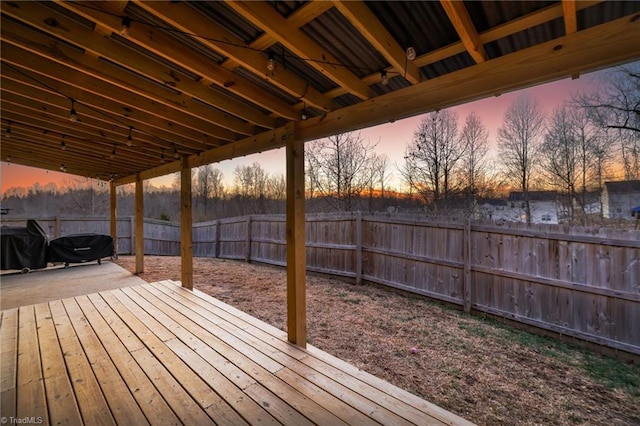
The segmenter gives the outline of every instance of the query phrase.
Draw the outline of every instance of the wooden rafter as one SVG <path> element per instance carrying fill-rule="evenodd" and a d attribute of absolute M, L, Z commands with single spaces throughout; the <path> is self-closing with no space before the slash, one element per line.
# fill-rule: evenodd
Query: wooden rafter
<path fill-rule="evenodd" d="M 466 49 L 477 64 L 487 60 L 487 56 L 470 16 L 462 1 L 448 0 L 441 0 L 441 4 L 448 16 Z"/>
<path fill-rule="evenodd" d="M 129 40 L 163 58 L 202 77 L 201 83 L 208 85 L 213 83 L 263 108 L 271 111 L 281 117 L 292 120 L 298 120 L 300 114 L 290 105 L 244 78 L 227 70 L 211 59 L 199 54 L 194 49 L 186 47 L 156 28 L 137 23 L 129 29 L 128 36 Z M 66 8 L 108 29 L 109 33 L 118 33 L 121 28 L 121 20 L 117 17 L 107 13 L 110 9 L 107 3 L 93 3 L 90 9 L 74 3 L 59 1 L 56 1 Z"/>
<path fill-rule="evenodd" d="M 404 50 L 396 41 L 370 10 L 362 1 L 343 0 L 333 2 L 336 7 L 351 23 L 389 62 L 392 66 L 412 84 L 418 84 L 421 80 L 419 70 L 413 61 L 408 61 Z"/>
<path fill-rule="evenodd" d="M 325 137 L 336 133 L 350 131 L 461 104 L 475 100 L 567 77 L 579 72 L 584 72 L 640 59 L 640 45 L 636 42 L 640 37 L 640 19 L 633 17 L 625 17 L 497 58 L 378 97 L 374 100 L 365 102 L 301 123 L 299 133 L 303 139 L 308 140 Z"/>
<path fill-rule="evenodd" d="M 268 33 L 281 44 L 301 58 L 308 60 L 308 64 L 319 71 L 354 95 L 362 99 L 368 99 L 374 96 L 372 90 L 347 68 L 343 66 L 335 65 L 340 63 L 335 57 L 321 47 L 300 30 L 291 25 L 276 11 L 269 4 L 261 2 L 233 2 L 226 2 L 230 7 L 252 23 Z"/>
<path fill-rule="evenodd" d="M 562 0 L 562 5 L 564 17 L 565 34 L 571 34 L 577 32 L 577 9 L 575 0 Z"/>
<path fill-rule="evenodd" d="M 94 32 L 64 16 L 36 3 L 26 2 L 18 8 L 8 8 L 7 15 L 19 20 L 56 37 L 84 49 L 147 78 L 181 91 L 212 105 L 222 108 L 228 113 L 264 127 L 273 127 L 271 120 L 262 113 L 254 108 L 240 103 L 231 97 L 221 92 L 215 92 L 194 81 L 174 70 L 164 68 L 156 62 L 145 56 L 136 53 L 111 39 Z M 218 125 L 227 126 L 224 117 L 220 117 Z M 211 114 L 215 115 L 215 110 L 211 110 Z M 3 22 L 3 34 L 5 33 Z"/>
<path fill-rule="evenodd" d="M 267 56 L 249 46 L 242 40 L 230 32 L 214 24 L 209 20 L 185 4 L 169 2 L 142 2 L 136 1 L 136 3 L 147 12 L 186 33 L 198 34 L 197 41 L 217 52 L 228 57 L 244 68 L 270 82 L 291 95 L 304 101 L 308 104 L 326 111 L 333 109 L 331 101 L 311 87 L 297 76 L 287 70 L 279 69 L 277 73 L 267 74 Z"/>
<path fill-rule="evenodd" d="M 62 94 L 69 98 L 73 98 L 97 110 L 104 109 L 109 102 L 114 107 L 109 111 L 118 111 L 122 114 L 119 119 L 127 118 L 132 120 L 139 116 L 141 121 L 154 124 L 159 128 L 165 127 L 169 130 L 183 126 L 185 135 L 193 134 L 194 138 L 197 134 L 200 139 L 211 143 L 198 142 L 196 145 L 203 149 L 210 145 L 219 145 L 218 139 L 209 135 L 220 136 L 221 129 L 194 117 L 174 112 L 172 109 L 149 100 L 138 98 L 122 91 L 118 87 L 102 82 L 88 79 L 82 74 L 23 51 L 16 51 L 2 43 L 3 61 L 16 67 L 25 58 L 29 59 L 28 64 L 30 68 L 14 70 L 10 69 L 3 69 L 2 73 L 8 77 L 20 81 L 26 84 L 33 78 Z M 170 116 L 174 121 L 170 121 L 165 118 Z M 149 121 L 145 119 L 155 117 Z"/>

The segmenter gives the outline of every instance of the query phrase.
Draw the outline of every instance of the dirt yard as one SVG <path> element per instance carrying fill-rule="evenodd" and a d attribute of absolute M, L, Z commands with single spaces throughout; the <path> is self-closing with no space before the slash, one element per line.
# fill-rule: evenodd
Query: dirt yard
<path fill-rule="evenodd" d="M 476 423 L 490 425 L 575 425 L 640 425 L 640 367 L 601 357 L 557 341 L 515 330 L 488 319 L 473 317 L 418 297 L 412 297 L 375 286 L 358 286 L 341 280 L 311 275 L 307 280 L 307 310 L 309 343 Z M 197 288 L 281 329 L 286 330 L 286 272 L 280 268 L 241 262 L 199 258 L 194 261 L 194 280 Z M 180 280 L 180 259 L 176 257 L 160 257 L 146 256 L 143 278 L 149 282 L 165 279 Z M 134 257 L 121 256 L 117 263 L 133 271 Z"/>

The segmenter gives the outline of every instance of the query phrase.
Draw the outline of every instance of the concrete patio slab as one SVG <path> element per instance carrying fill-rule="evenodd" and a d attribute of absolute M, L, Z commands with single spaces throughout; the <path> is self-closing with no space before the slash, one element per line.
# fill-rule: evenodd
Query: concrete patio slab
<path fill-rule="evenodd" d="M 0 278 L 0 309 L 4 310 L 12 308 L 103 291 L 132 286 L 146 283 L 145 281 L 114 263 L 105 261 L 100 266 L 95 262 L 75 265 L 65 268 L 61 266 L 38 270 L 25 274 L 18 272 L 3 272 Z"/>

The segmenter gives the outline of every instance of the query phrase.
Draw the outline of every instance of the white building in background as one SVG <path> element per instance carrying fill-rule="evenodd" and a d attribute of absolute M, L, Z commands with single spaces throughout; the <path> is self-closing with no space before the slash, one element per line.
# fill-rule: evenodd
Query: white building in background
<path fill-rule="evenodd" d="M 531 216 L 531 223 L 537 223 L 558 224 L 558 195 L 556 191 L 531 191 L 528 193 Z M 507 220 L 526 222 L 526 206 L 522 192 L 511 192 L 507 200 L 507 215 L 512 218 Z"/>
<path fill-rule="evenodd" d="M 621 181 L 605 182 L 601 196 L 602 202 L 603 217 L 611 219 L 633 219 L 634 217 L 632 210 L 636 207 L 640 206 L 640 180 L 630 180 L 628 181 Z"/>

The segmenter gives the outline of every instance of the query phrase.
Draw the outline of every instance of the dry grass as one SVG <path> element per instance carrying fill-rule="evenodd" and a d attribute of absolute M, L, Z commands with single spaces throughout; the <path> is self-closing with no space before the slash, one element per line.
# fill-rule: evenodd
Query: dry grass
<path fill-rule="evenodd" d="M 510 329 L 488 320 L 470 316 L 425 300 L 376 287 L 355 285 L 327 277 L 309 276 L 307 282 L 308 333 L 310 343 L 371 373 L 479 424 L 504 424 L 515 425 L 552 424 L 629 425 L 640 424 L 640 366 L 603 358 L 553 340 Z M 286 275 L 283 269 L 261 265 L 215 259 L 194 259 L 195 287 L 281 329 L 286 330 Z M 145 273 L 142 277 L 149 282 L 165 279 L 180 280 L 180 258 L 147 256 L 145 260 Z M 121 257 L 118 263 L 131 270 L 134 262 L 132 257 Z M 412 346 L 419 350 L 416 354 L 411 353 Z"/>

